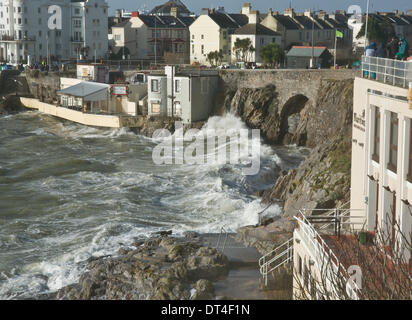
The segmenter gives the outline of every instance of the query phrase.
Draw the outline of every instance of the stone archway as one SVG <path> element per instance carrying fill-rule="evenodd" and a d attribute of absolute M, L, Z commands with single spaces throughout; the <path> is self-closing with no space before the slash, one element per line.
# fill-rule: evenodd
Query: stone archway
<path fill-rule="evenodd" d="M 304 145 L 306 140 L 306 133 L 301 131 L 299 127 L 301 120 L 301 112 L 305 107 L 310 99 L 302 94 L 296 94 L 287 100 L 280 111 L 280 116 L 281 124 L 279 138 L 279 143 L 286 144 L 295 143 L 299 145 Z"/>

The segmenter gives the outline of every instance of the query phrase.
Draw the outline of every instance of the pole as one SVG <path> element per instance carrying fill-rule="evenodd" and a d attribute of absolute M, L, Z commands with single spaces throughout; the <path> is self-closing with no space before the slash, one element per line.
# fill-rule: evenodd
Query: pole
<path fill-rule="evenodd" d="M 335 38 L 334 53 L 334 66 L 333 66 L 335 70 L 336 64 L 337 48 L 337 38 L 336 31 L 337 31 L 335 28 Z"/>
<path fill-rule="evenodd" d="M 367 0 L 366 18 L 365 31 L 365 37 L 364 48 L 365 50 L 368 44 L 368 26 L 369 12 L 369 8 L 370 0 Z"/>
<path fill-rule="evenodd" d="M 155 53 L 154 51 L 155 55 L 155 68 L 157 65 L 157 17 L 155 13 L 155 15 L 155 42 L 154 47 Z"/>
<path fill-rule="evenodd" d="M 310 67 L 313 68 L 314 66 L 314 16 L 315 10 L 313 10 L 312 23 L 312 51 Z"/>

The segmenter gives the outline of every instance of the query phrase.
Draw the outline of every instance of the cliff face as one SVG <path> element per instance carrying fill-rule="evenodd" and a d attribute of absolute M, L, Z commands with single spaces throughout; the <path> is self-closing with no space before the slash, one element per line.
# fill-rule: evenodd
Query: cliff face
<path fill-rule="evenodd" d="M 333 208 L 349 200 L 350 192 L 351 135 L 353 92 L 353 79 L 346 80 L 322 80 L 315 101 L 308 99 L 305 95 L 297 94 L 282 105 L 278 102 L 280 93 L 274 85 L 270 85 L 263 88 L 241 88 L 237 90 L 227 90 L 225 97 L 222 101 L 224 109 L 239 115 L 249 127 L 260 129 L 263 136 L 269 144 L 295 144 L 312 148 L 309 155 L 299 167 L 281 175 L 271 189 L 267 190 L 261 194 L 263 201 L 268 203 L 280 200 L 284 203 L 284 218 L 290 217 L 296 214 L 296 209 L 305 208 Z M 287 229 L 294 227 L 288 223 Z"/>

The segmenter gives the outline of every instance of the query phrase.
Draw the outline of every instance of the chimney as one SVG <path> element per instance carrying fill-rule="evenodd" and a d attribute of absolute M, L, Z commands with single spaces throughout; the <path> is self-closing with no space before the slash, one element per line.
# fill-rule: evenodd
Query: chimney
<path fill-rule="evenodd" d="M 412 16 L 412 10 L 407 10 L 406 13 L 408 16 Z"/>
<path fill-rule="evenodd" d="M 178 7 L 172 7 L 170 13 L 171 16 L 176 17 L 178 16 Z"/>
<path fill-rule="evenodd" d="M 202 8 L 201 13 L 201 15 L 209 15 L 209 8 Z"/>
<path fill-rule="evenodd" d="M 139 17 L 139 12 L 137 11 L 132 11 L 132 15 L 130 16 L 135 17 Z"/>
<path fill-rule="evenodd" d="M 294 9 L 292 8 L 286 8 L 284 12 L 284 15 L 287 16 L 292 17 L 292 19 L 295 15 Z"/>
<path fill-rule="evenodd" d="M 259 11 L 258 11 L 254 10 L 256 11 L 251 11 L 249 15 L 248 16 L 249 20 L 249 24 L 257 24 L 259 22 L 258 19 L 259 15 Z"/>
<path fill-rule="evenodd" d="M 268 15 L 273 15 L 272 8 L 269 8 L 268 11 Z"/>
<path fill-rule="evenodd" d="M 304 16 L 309 17 L 313 16 L 312 15 L 311 10 L 310 9 L 306 9 L 304 13 Z"/>
<path fill-rule="evenodd" d="M 275 16 L 279 15 L 279 11 L 275 11 L 277 10 L 273 11 L 272 15 L 273 14 Z"/>
<path fill-rule="evenodd" d="M 250 14 L 251 8 L 251 4 L 249 3 L 244 3 L 242 7 L 241 15 L 242 14 L 246 15 Z"/>

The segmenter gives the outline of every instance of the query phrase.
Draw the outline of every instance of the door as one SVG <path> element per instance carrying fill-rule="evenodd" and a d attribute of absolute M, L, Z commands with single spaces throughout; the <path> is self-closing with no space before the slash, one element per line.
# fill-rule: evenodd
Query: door
<path fill-rule="evenodd" d="M 181 103 L 179 102 L 175 102 L 174 109 L 174 115 L 178 117 L 181 117 L 182 115 L 182 110 Z"/>

